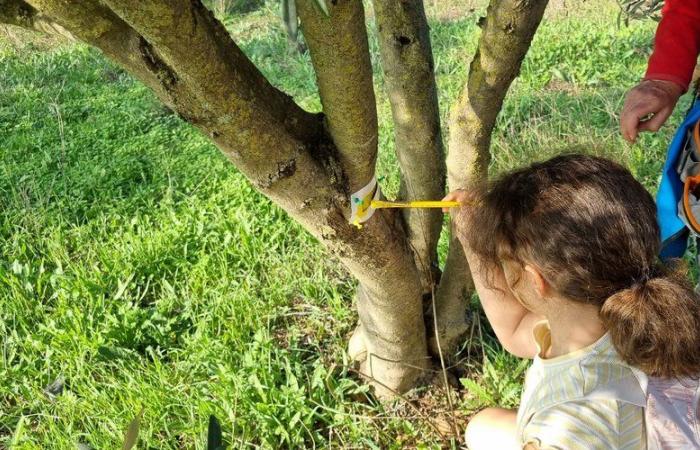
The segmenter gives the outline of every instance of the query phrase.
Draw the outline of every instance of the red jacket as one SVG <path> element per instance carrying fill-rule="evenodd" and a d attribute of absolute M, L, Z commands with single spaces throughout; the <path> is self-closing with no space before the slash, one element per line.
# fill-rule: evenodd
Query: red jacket
<path fill-rule="evenodd" d="M 654 50 L 650 58 L 645 79 L 665 80 L 675 82 L 687 90 L 691 81 L 700 48 L 700 0 L 666 0 L 662 13 L 662 18 L 656 32 Z"/>

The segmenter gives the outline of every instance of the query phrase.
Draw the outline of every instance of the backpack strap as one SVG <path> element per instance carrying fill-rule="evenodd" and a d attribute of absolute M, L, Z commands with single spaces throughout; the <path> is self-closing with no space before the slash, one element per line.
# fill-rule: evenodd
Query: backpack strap
<path fill-rule="evenodd" d="M 700 118 L 700 101 L 694 101 L 668 148 L 656 199 L 657 207 L 657 218 L 660 228 L 662 244 L 660 258 L 680 257 L 684 254 L 687 246 L 688 228 L 686 224 L 679 215 L 679 203 L 683 200 L 685 173 L 693 175 L 696 170 L 696 165 L 700 160 L 699 155 L 693 155 L 689 144 L 693 144 L 694 127 Z"/>

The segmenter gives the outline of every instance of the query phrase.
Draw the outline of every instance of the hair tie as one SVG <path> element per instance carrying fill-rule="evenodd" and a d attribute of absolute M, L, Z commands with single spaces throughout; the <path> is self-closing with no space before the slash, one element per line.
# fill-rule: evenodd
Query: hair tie
<path fill-rule="evenodd" d="M 652 279 L 659 278 L 665 274 L 665 270 L 663 265 L 656 263 L 651 266 L 645 269 L 640 277 L 633 279 L 633 286 L 642 286 L 649 282 Z"/>
<path fill-rule="evenodd" d="M 648 273 L 646 273 L 640 277 L 636 278 L 633 282 L 632 287 L 641 287 L 646 285 L 648 281 L 652 278 Z"/>

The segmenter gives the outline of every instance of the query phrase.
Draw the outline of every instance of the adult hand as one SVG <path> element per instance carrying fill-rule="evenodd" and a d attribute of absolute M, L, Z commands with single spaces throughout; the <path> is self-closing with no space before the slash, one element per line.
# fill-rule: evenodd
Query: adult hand
<path fill-rule="evenodd" d="M 648 131 L 657 132 L 671 114 L 679 98 L 683 92 L 683 88 L 674 82 L 661 80 L 644 80 L 629 91 L 626 97 L 620 118 L 620 126 L 623 137 L 628 141 L 632 143 L 636 140 L 638 133 L 642 131 Z"/>

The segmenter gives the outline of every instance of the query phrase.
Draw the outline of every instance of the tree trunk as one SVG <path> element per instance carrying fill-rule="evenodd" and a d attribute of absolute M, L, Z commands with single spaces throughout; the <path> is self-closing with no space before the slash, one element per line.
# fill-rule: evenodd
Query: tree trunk
<path fill-rule="evenodd" d="M 395 149 L 401 172 L 401 183 L 400 198 L 404 200 L 439 199 L 445 194 L 445 162 L 440 127 L 440 118 L 432 52 L 428 26 L 422 0 L 373 0 L 386 93 L 390 101 L 394 125 Z M 441 211 L 433 209 L 403 209 L 408 236 L 421 277 L 424 295 L 430 296 L 439 278 L 437 247 L 443 220 Z"/>
<path fill-rule="evenodd" d="M 472 183 L 487 178 L 490 150 L 491 135 L 508 89 L 520 70 L 521 65 L 544 13 L 548 0 L 492 0 L 488 8 L 477 51 L 470 66 L 468 81 L 457 102 L 452 108 L 449 129 L 449 152 L 447 157 L 448 183 L 450 190 L 468 188 Z M 462 324 L 461 313 L 465 310 L 473 289 L 466 260 L 459 242 L 451 229 L 450 243 L 446 267 L 437 294 L 437 312 L 438 334 L 443 349 L 452 354 L 460 344 L 461 336 L 456 332 Z M 431 349 L 437 346 L 437 341 L 430 341 Z"/>
<path fill-rule="evenodd" d="M 327 17 L 311 0 L 298 0 L 297 4 L 302 30 L 310 51 L 328 129 L 338 151 L 341 165 L 347 178 L 345 182 L 348 196 L 366 185 L 375 174 L 378 139 L 376 107 L 364 11 L 362 0 L 340 0 L 329 4 L 330 13 Z M 376 248 L 377 255 L 396 246 L 391 252 L 393 261 L 386 260 L 399 271 L 383 273 L 366 273 L 367 260 L 358 265 L 350 259 L 345 259 L 345 264 L 360 281 L 356 297 L 360 323 L 353 334 L 349 347 L 350 356 L 361 363 L 361 371 L 376 383 L 382 394 L 411 387 L 428 364 L 421 300 L 420 279 L 405 238 L 405 234 L 395 212 L 382 211 L 380 217 L 386 228 L 375 232 L 382 234 L 389 232 L 393 235 L 381 238 Z M 374 218 L 358 233 L 367 233 L 378 224 Z M 367 248 L 364 256 L 372 256 L 372 249 Z"/>

